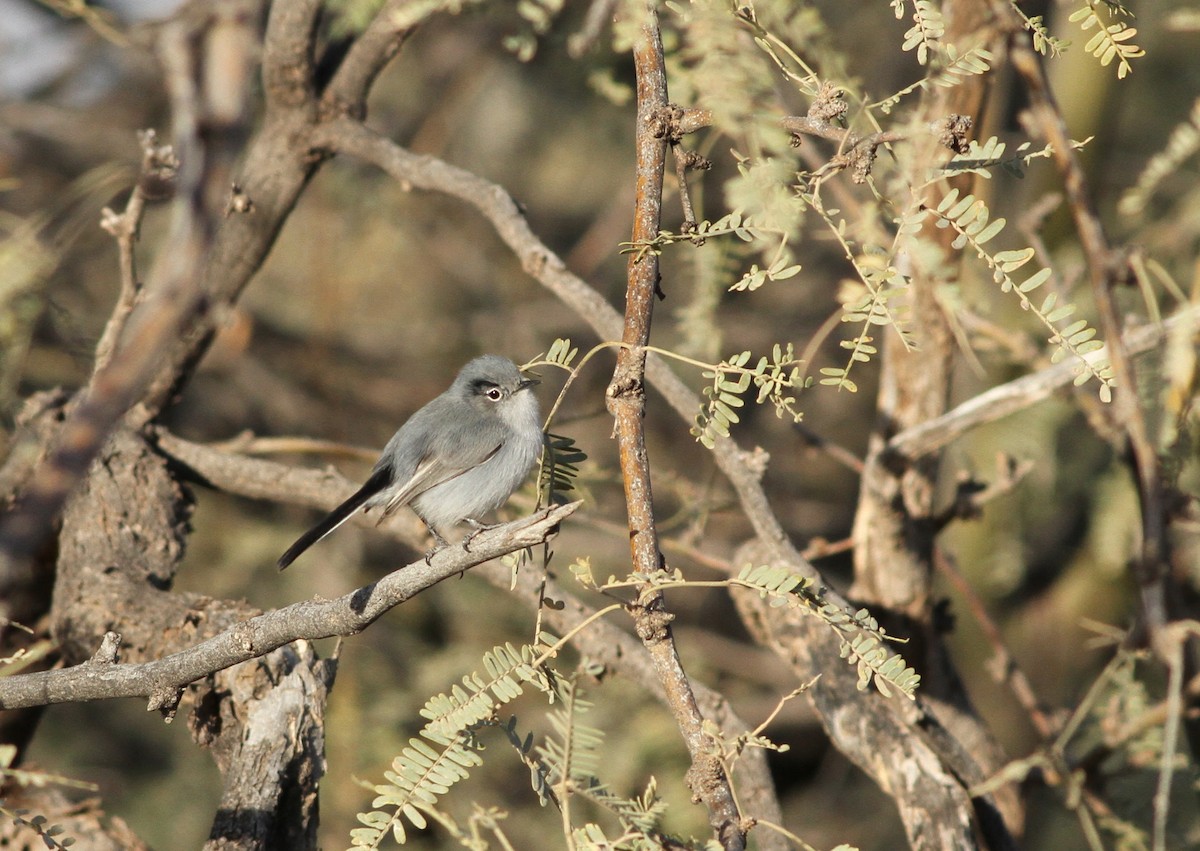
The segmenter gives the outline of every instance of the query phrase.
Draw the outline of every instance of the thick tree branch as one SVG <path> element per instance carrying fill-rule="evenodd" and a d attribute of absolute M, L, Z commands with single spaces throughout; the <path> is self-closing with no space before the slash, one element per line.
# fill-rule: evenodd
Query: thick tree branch
<path fill-rule="evenodd" d="M 427 588 L 483 562 L 523 548 L 541 544 L 554 534 L 556 526 L 578 508 L 579 502 L 541 510 L 531 516 L 481 532 L 472 539 L 470 552 L 461 547 L 449 547 L 435 554 L 427 564 L 423 559 L 396 570 L 382 579 L 336 599 L 304 601 L 251 618 L 188 649 L 157 660 L 136 664 L 115 664 L 94 660 L 71 668 L 0 679 L 0 709 L 123 697 L 148 697 L 150 710 L 175 707 L 185 686 L 221 670 L 255 658 L 296 640 L 355 635 L 388 611 Z"/>
<path fill-rule="evenodd" d="M 214 200 L 228 184 L 227 173 L 240 114 L 232 119 L 207 98 L 212 88 L 200 88 L 196 75 L 204 59 L 195 54 L 207 21 L 194 21 L 185 16 L 163 27 L 158 47 L 173 107 L 173 143 L 180 162 L 169 237 L 172 250 L 161 253 L 147 283 L 147 296 L 130 316 L 121 340 L 108 363 L 98 370 L 76 404 L 70 407 L 50 456 L 34 473 L 15 509 L 0 522 L 0 591 L 29 572 L 29 562 L 45 538 L 68 497 L 119 420 L 144 397 L 157 371 L 203 311 L 205 296 L 200 271 L 223 210 L 214 209 Z M 239 79 L 236 84 L 245 87 L 249 81 Z"/>
<path fill-rule="evenodd" d="M 195 738 L 212 750 L 225 781 L 205 851 L 230 851 L 234 849 L 317 848 L 318 786 L 325 769 L 325 709 L 336 669 L 336 660 L 318 660 L 310 642 L 298 641 L 279 648 L 245 666 L 236 666 L 216 674 L 213 693 L 222 695 L 223 700 L 202 700 L 188 719 Z"/>

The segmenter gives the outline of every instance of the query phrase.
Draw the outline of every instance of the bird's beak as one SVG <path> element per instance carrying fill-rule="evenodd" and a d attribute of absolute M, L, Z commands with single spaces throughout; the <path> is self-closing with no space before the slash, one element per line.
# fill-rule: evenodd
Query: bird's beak
<path fill-rule="evenodd" d="M 518 392 L 540 384 L 540 380 L 531 378 L 523 378 L 518 385 Z"/>

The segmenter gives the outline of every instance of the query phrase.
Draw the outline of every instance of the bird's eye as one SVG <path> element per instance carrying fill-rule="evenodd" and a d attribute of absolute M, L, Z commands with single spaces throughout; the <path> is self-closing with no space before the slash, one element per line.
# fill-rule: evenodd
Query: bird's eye
<path fill-rule="evenodd" d="M 496 387 L 492 387 L 485 391 L 485 394 L 487 398 L 493 401 L 498 401 L 502 398 L 503 394 L 500 388 Z"/>

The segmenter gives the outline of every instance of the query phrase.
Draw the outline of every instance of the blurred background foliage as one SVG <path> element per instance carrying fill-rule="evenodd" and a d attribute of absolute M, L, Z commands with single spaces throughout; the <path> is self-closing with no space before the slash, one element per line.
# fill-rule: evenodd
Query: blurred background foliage
<path fill-rule="evenodd" d="M 594 341 L 585 325 L 531 280 L 482 219 L 453 199 L 413 192 L 361 164 L 339 160 L 320 171 L 193 382 L 167 416 L 167 426 L 196 441 L 222 441 L 240 434 L 313 436 L 373 450 L 475 354 L 493 351 L 527 361 L 564 335 L 587 349 Z M 121 205 L 138 165 L 137 128 L 167 126 L 158 71 L 147 50 L 121 46 L 37 3 L 1 0 L 0 143 L 0 411 L 9 430 L 24 398 L 41 388 L 81 386 L 118 287 L 114 245 L 98 226 L 101 207 Z M 568 58 L 567 40 L 581 28 L 587 4 L 569 3 L 523 62 L 504 40 L 529 46 L 529 25 L 509 3 L 492 3 L 433 18 L 411 38 L 374 90 L 369 123 L 417 153 L 432 154 L 495 181 L 521 203 L 535 231 L 570 267 L 620 307 L 633 192 L 631 66 L 628 55 L 610 50 L 611 30 L 579 59 Z M 947 499 L 959 472 L 990 476 L 999 451 L 1036 464 L 1019 488 L 991 502 L 977 522 L 953 524 L 940 541 L 987 605 L 1046 706 L 1074 708 L 1112 654 L 1088 644 L 1097 623 L 1125 626 L 1135 603 L 1125 564 L 1136 521 L 1136 492 L 1108 442 L 1088 426 L 1095 388 L 1083 388 L 976 431 L 951 446 L 944 464 Z M 1200 88 L 1200 35 L 1175 2 L 1135 6 L 1144 57 L 1123 82 L 1088 56 L 1060 6 L 1043 7 L 1052 31 L 1077 43 L 1049 66 L 1073 138 L 1094 137 L 1083 153 L 1101 213 L 1115 236 L 1143 247 L 1183 288 L 1195 292 L 1200 211 L 1195 157 L 1186 160 L 1137 215 L 1118 215 L 1116 203 L 1191 108 Z M 493 644 L 531 639 L 532 619 L 523 604 L 468 576 L 431 589 L 340 646 L 340 667 L 328 714 L 328 774 L 322 789 L 323 845 L 338 848 L 372 795 L 353 778 L 374 781 L 416 729 L 421 702 L 474 668 Z M 821 222 L 797 218 L 793 240 L 803 273 L 746 295 L 725 292 L 749 263 L 741 248 L 720 240 L 666 251 L 654 343 L 712 362 L 746 348 L 765 355 L 775 342 L 814 347 L 810 372 L 845 359 L 827 325 L 840 311 L 839 288 L 852 271 Z M 50 707 L 30 758 L 42 765 L 99 783 L 106 807 L 158 848 L 197 847 L 207 834 L 220 778 L 179 722 L 169 727 L 131 702 Z M 339 532 L 288 574 L 277 575 L 273 560 L 314 517 L 306 511 L 197 491 L 193 535 L 181 578 L 190 590 L 271 607 L 315 595 L 333 596 L 378 576 L 412 555 L 366 530 Z M 766 732 L 792 749 L 772 759 L 789 824 L 816 847 L 896 848 L 902 834 L 887 799 L 831 748 L 803 701 L 790 701 Z M 654 774 L 671 808 L 668 828 L 698 836 L 708 829 L 681 781 L 687 756 L 668 713 L 628 683 L 610 679 L 591 686 L 589 724 L 609 732 L 603 773 L 613 788 L 632 795 Z M 749 406 L 734 437 L 771 453 L 766 480 L 775 508 L 795 541 L 843 540 L 853 523 L 858 478 L 769 411 Z M 647 417 L 658 514 L 668 536 L 724 561 L 750 532 L 708 456 L 652 394 Z M 757 4 L 801 36 L 823 74 L 880 98 L 918 78 L 921 69 L 899 46 L 906 26 L 886 8 L 824 2 Z M 590 454 L 580 485 L 589 505 L 555 544 L 559 567 L 586 553 L 600 576 L 624 573 L 628 558 L 621 490 L 603 395 L 612 361 L 604 355 L 572 390 L 554 430 L 572 435 Z M 753 725 L 796 685 L 781 662 L 749 640 L 723 593 L 692 591 L 670 597 L 688 672 L 722 691 Z M 695 34 L 667 27 L 672 97 L 686 106 L 703 97 L 725 125 L 763 107 L 803 115 L 807 103 L 744 44 L 719 56 L 689 41 Z M 959 297 L 980 323 L 957 373 L 954 402 L 1044 362 L 1040 331 L 976 269 Z M 556 846 L 557 814 L 537 809 L 523 768 L 497 733 L 485 764 L 457 800 L 510 809 L 505 829 L 520 849 Z M 1012 757 L 1039 745 L 1028 719 L 986 668 L 991 652 L 952 588 L 940 586 L 955 613 L 954 654 L 976 705 Z M 873 364 L 857 371 L 858 394 L 818 387 L 800 396 L 805 428 L 861 455 L 874 412 Z M 734 140 L 714 128 L 689 141 L 714 164 L 694 181 L 699 216 L 721 216 L 737 169 L 729 149 L 745 143 L 791 158 L 832 149 L 810 139 L 797 154 L 783 137 Z M 996 215 L 1017 223 L 1059 187 L 1051 165 L 1042 159 L 1020 180 L 1001 171 L 975 188 Z M 1078 829 L 1053 794 L 1033 786 L 1025 848 L 1085 848 Z M 1078 294 L 1083 267 L 1065 208 L 1050 204 L 1040 238 L 1068 290 Z M 1002 71 L 972 138 L 1020 141 L 1020 97 Z M 168 3 L 113 3 L 122 24 L 171 11 Z M 152 257 L 165 222 L 152 209 L 142 230 L 142 257 Z M 673 550 L 669 559 L 695 579 L 719 576 L 704 562 Z M 817 562 L 834 583 L 849 581 L 849 558 L 844 553 Z M 370 461 L 297 457 L 296 463 L 336 463 L 351 479 L 363 476 Z M 1129 776 L 1131 802 L 1148 802 L 1154 772 Z M 414 848 L 446 848 L 435 830 L 413 841 Z M 548 371 L 542 399 L 547 407 L 562 377 Z M 1195 461 L 1184 452 L 1185 482 L 1196 493 Z M 1152 388 L 1161 358 L 1140 361 Z M 1195 540 L 1179 542 L 1183 558 L 1198 562 Z M 1122 291 L 1129 310 L 1141 310 L 1141 293 Z M 669 201 L 667 228 L 679 229 L 678 205 Z M 844 191 L 870 196 L 843 176 Z"/>

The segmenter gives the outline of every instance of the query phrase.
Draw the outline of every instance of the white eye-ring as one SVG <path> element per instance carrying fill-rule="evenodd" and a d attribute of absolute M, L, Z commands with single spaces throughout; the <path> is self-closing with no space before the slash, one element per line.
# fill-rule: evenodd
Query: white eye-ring
<path fill-rule="evenodd" d="M 484 393 L 491 401 L 498 401 L 502 398 L 503 394 L 501 389 L 497 387 L 491 387 Z"/>

